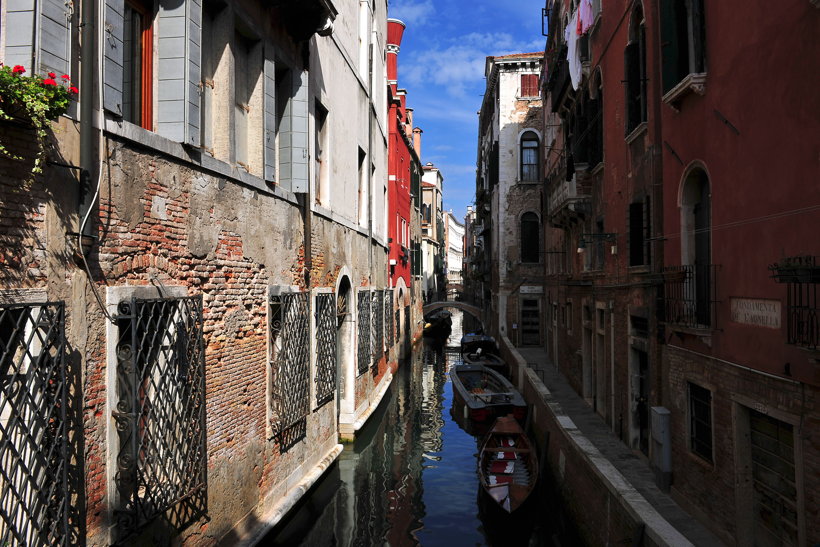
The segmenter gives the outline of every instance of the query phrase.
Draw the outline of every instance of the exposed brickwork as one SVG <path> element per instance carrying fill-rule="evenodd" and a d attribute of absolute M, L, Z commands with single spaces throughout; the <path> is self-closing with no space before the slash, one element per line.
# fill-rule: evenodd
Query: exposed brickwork
<path fill-rule="evenodd" d="M 778 412 L 790 416 L 798 424 L 794 429 L 795 437 L 801 440 L 803 478 L 797 479 L 797 488 L 805 497 L 804 506 L 808 543 L 813 544 L 820 535 L 820 476 L 813 472 L 820 464 L 820 419 L 818 415 L 819 391 L 807 385 L 783 381 L 777 382 L 745 369 L 667 346 L 664 352 L 664 364 L 668 373 L 669 391 L 664 403 L 672 412 L 673 478 L 673 491 L 682 502 L 710 520 L 717 529 L 732 537 L 737 535 L 737 485 L 736 450 L 748 450 L 748 439 L 737 438 L 734 421 L 742 419 L 734 406 L 753 401 L 756 410 L 778 417 Z M 692 453 L 689 447 L 688 428 L 688 381 L 712 390 L 712 419 L 714 450 L 714 462 L 707 462 Z M 745 397 L 736 403 L 738 396 Z"/>

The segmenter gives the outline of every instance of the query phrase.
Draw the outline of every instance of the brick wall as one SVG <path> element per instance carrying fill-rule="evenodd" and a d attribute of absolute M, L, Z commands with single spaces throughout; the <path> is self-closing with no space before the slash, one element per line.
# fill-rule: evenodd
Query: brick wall
<path fill-rule="evenodd" d="M 664 346 L 664 363 L 668 376 L 669 391 L 663 403 L 672 411 L 673 494 L 682 504 L 728 539 L 738 536 L 738 522 L 750 527 L 751 516 L 738 516 L 736 507 L 741 504 L 741 493 L 736 491 L 736 459 L 738 450 L 749 451 L 738 445 L 747 441 L 736 437 L 736 421 L 743 419 L 736 405 L 749 406 L 783 421 L 793 422 L 800 453 L 795 453 L 798 470 L 802 464 L 802 477 L 798 476 L 796 489 L 805 496 L 804 513 L 808 545 L 820 540 L 820 478 L 815 471 L 820 463 L 820 419 L 818 390 L 807 385 L 773 378 L 671 346 Z M 688 381 L 712 390 L 712 416 L 714 463 L 707 462 L 692 453 L 689 447 L 688 429 Z"/>

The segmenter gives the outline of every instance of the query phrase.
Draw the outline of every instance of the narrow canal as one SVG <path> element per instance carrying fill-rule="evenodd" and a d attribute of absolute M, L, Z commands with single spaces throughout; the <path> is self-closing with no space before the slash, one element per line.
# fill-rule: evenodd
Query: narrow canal
<path fill-rule="evenodd" d="M 337 461 L 290 515 L 266 536 L 260 545 L 295 546 L 443 545 L 448 546 L 578 545 L 572 534 L 565 526 L 559 510 L 560 505 L 547 480 L 542 480 L 526 505 L 511 515 L 502 514 L 488 503 L 479 486 L 476 458 L 481 438 L 468 434 L 454 418 L 452 413 L 453 395 L 449 372 L 451 367 L 461 362 L 458 347 L 462 333 L 476 329 L 472 318 L 457 311 L 453 315 L 453 331 L 445 345 L 426 339 L 408 362 L 403 363 L 382 403 L 352 444 L 347 445 Z"/>

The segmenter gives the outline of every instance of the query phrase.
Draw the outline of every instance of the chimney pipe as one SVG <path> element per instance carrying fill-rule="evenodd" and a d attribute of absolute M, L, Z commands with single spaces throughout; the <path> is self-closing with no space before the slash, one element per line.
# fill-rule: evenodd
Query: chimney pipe
<path fill-rule="evenodd" d="M 421 134 L 424 132 L 418 127 L 413 128 L 413 146 L 417 155 L 421 160 Z"/>

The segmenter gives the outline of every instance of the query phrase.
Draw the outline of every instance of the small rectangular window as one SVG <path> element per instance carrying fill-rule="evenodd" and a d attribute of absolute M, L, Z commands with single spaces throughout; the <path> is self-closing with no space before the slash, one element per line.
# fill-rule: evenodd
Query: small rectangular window
<path fill-rule="evenodd" d="M 712 431 L 711 400 L 711 392 L 707 389 L 692 383 L 688 383 L 689 391 L 689 413 L 690 429 L 689 433 L 690 445 L 690 451 L 710 462 L 713 462 Z"/>

